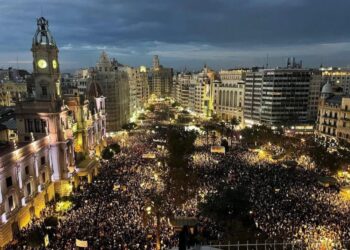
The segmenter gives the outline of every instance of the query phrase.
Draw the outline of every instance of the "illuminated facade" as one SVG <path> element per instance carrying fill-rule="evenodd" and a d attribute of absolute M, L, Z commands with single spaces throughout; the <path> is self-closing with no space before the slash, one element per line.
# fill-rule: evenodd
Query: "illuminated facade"
<path fill-rule="evenodd" d="M 220 81 L 216 82 L 214 87 L 215 89 L 215 96 L 214 109 L 216 114 L 222 119 L 228 121 L 232 118 L 235 117 L 240 120 L 243 126 L 244 121 L 243 117 L 244 99 L 244 92 L 245 82 L 246 70 L 221 70 L 219 73 Z"/>
<path fill-rule="evenodd" d="M 329 68 L 321 68 L 320 70 L 322 73 L 322 81 L 324 85 L 328 82 L 329 82 L 336 88 L 335 91 L 340 92 L 344 94 L 350 94 L 350 69 L 335 68 L 331 67 Z"/>
<path fill-rule="evenodd" d="M 322 96 L 319 103 L 318 118 L 317 116 L 316 134 L 319 136 L 324 138 L 329 141 L 336 141 L 340 139 L 350 142 L 350 97 L 338 95 L 334 95 L 332 92 L 332 87 L 329 82 L 322 87 Z"/>
<path fill-rule="evenodd" d="M 213 113 L 214 109 L 214 100 L 215 96 L 214 91 L 214 86 L 218 79 L 216 72 L 210 69 L 206 66 L 204 66 L 203 70 L 197 74 L 193 74 L 189 80 L 188 89 L 188 108 L 192 111 L 198 114 L 206 117 L 210 117 Z"/>
<path fill-rule="evenodd" d="M 168 97 L 172 96 L 173 86 L 173 69 L 171 68 L 166 68 L 161 65 L 159 61 L 159 59 L 157 55 L 155 55 L 153 59 L 153 66 L 151 70 L 151 76 L 149 84 L 150 94 L 154 94 L 159 97 Z"/>
<path fill-rule="evenodd" d="M 282 126 L 293 127 L 297 125 L 314 124 L 317 112 L 317 106 L 321 84 L 321 78 L 319 72 L 308 69 L 301 68 L 301 65 L 293 63 L 293 65 L 288 64 L 287 68 L 265 69 L 254 69 L 248 72 L 246 77 L 244 101 L 244 117 L 246 125 L 260 124 L 264 124 L 268 126 Z"/>
<path fill-rule="evenodd" d="M 123 70 L 128 74 L 129 86 L 130 95 L 129 100 L 130 114 L 132 114 L 143 107 L 144 103 L 146 103 L 148 99 L 149 95 L 148 84 L 148 76 L 146 67 L 142 66 L 138 68 L 137 68 L 125 66 L 120 69 Z"/>
<path fill-rule="evenodd" d="M 263 71 L 259 69 L 253 69 L 248 71 L 246 75 L 245 87 L 244 102 L 244 120 L 245 124 L 249 125 L 260 124 L 261 104 L 261 99 L 262 91 L 261 91 L 263 83 Z"/>
<path fill-rule="evenodd" d="M 16 118 L 18 138 L 18 142 L 10 142 L 0 149 L 0 248 L 18 235 L 20 229 L 26 226 L 33 217 L 40 217 L 40 213 L 49 201 L 53 200 L 55 195 L 64 196 L 69 195 L 84 177 L 91 182 L 93 175 L 97 174 L 98 163 L 94 160 L 98 154 L 99 148 L 103 141 L 105 130 L 105 110 L 104 97 L 100 91 L 92 91 L 98 89 L 97 84 L 93 84 L 86 100 L 81 96 L 65 96 L 61 95 L 60 75 L 57 46 L 48 28 L 48 21 L 42 17 L 37 20 L 38 27 L 32 43 L 34 88 L 35 98 L 19 102 L 16 106 Z M 83 152 L 81 160 L 77 157 L 80 152 Z M 86 163 L 79 165 L 79 161 Z"/>
<path fill-rule="evenodd" d="M 189 99 L 190 97 L 189 93 L 189 89 L 191 81 L 192 76 L 191 73 L 187 72 L 183 73 L 180 73 L 174 76 L 173 83 L 174 81 L 173 95 L 174 99 L 184 107 L 188 107 L 189 103 Z"/>

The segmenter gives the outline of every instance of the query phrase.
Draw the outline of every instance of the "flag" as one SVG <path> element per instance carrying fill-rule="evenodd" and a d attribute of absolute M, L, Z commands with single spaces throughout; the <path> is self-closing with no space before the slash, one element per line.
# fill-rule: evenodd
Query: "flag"
<path fill-rule="evenodd" d="M 76 239 L 76 246 L 78 247 L 87 248 L 88 246 L 88 242 L 83 240 Z"/>

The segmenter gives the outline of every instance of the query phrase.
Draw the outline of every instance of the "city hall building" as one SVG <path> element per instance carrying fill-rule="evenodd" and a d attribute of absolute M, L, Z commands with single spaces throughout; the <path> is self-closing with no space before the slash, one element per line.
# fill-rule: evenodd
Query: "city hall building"
<path fill-rule="evenodd" d="M 85 180 L 91 182 L 93 176 L 97 174 L 99 165 L 96 159 L 104 144 L 105 128 L 105 99 L 97 82 L 92 81 L 85 96 L 63 96 L 61 92 L 60 79 L 60 67 L 58 57 L 58 50 L 55 41 L 48 28 L 48 21 L 42 17 L 37 20 L 37 30 L 32 41 L 34 89 L 35 95 L 17 103 L 15 110 L 16 114 L 18 141 L 10 141 L 0 146 L 0 248 L 17 236 L 20 229 L 24 227 L 35 217 L 40 217 L 41 212 L 49 201 L 53 200 L 55 196 L 68 196 L 74 188 L 78 186 L 80 181 Z"/>

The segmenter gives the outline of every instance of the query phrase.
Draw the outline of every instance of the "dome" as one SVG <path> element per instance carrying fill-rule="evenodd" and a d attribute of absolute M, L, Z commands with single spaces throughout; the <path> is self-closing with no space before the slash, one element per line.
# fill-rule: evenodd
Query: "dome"
<path fill-rule="evenodd" d="M 87 95 L 89 99 L 91 97 L 97 98 L 102 96 L 103 95 L 102 93 L 102 89 L 100 85 L 94 80 L 93 79 L 88 89 Z"/>
<path fill-rule="evenodd" d="M 333 89 L 332 86 L 328 80 L 327 82 L 322 88 L 321 94 L 331 94 L 333 93 Z"/>

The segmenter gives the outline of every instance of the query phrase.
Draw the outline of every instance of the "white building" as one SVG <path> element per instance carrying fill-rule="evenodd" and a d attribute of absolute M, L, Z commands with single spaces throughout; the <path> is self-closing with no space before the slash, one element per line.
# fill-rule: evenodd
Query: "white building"
<path fill-rule="evenodd" d="M 319 72 L 313 70 L 301 68 L 301 64 L 297 64 L 293 62 L 292 66 L 290 63 L 286 68 L 266 69 L 258 69 L 247 72 L 245 89 L 244 110 L 244 116 L 246 124 L 250 125 L 255 124 L 264 124 L 270 126 L 279 126 L 294 127 L 297 125 L 304 126 L 314 124 L 317 114 L 317 107 L 321 84 L 321 80 Z"/>
<path fill-rule="evenodd" d="M 244 106 L 244 90 L 245 84 L 246 70 L 238 69 L 236 70 L 221 70 L 219 73 L 220 79 L 221 80 L 215 83 L 215 94 L 214 109 L 216 114 L 222 119 L 228 121 L 234 117 L 238 119 L 244 124 L 243 112 Z"/>

